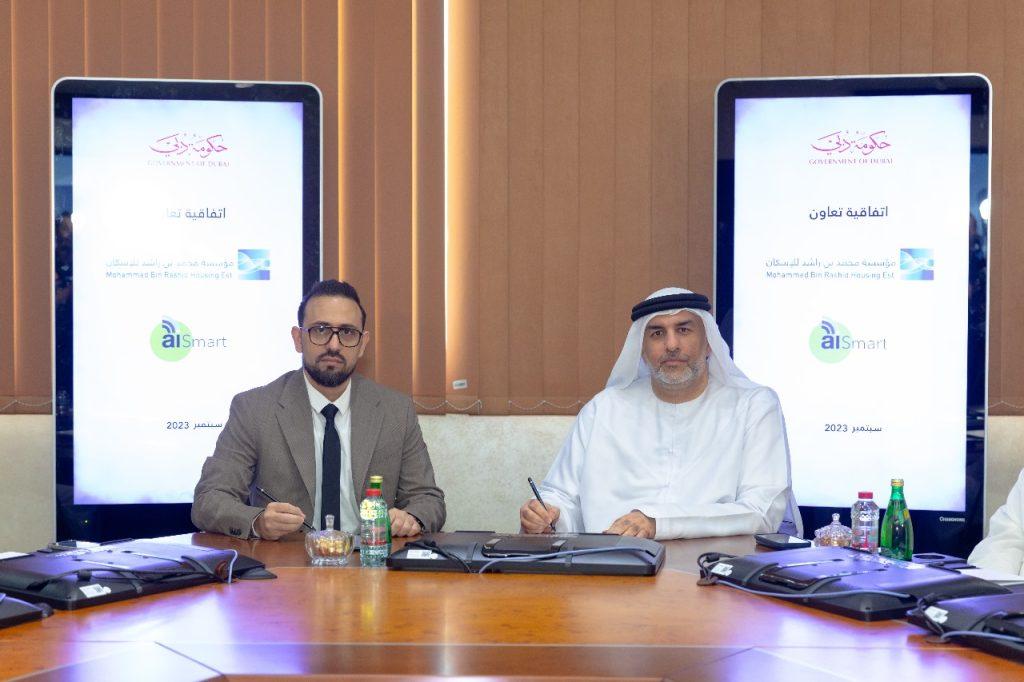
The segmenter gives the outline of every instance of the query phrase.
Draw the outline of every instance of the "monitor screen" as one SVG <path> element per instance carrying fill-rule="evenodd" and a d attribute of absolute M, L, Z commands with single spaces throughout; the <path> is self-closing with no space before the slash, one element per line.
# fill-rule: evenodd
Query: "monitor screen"
<path fill-rule="evenodd" d="M 979 75 L 727 81 L 718 89 L 716 307 L 739 367 L 754 380 L 776 389 L 783 404 L 791 453 L 793 488 L 810 530 L 824 524 L 834 507 L 848 511 L 859 491 L 871 491 L 884 509 L 892 478 L 903 478 L 922 548 L 955 551 L 980 534 L 984 443 L 989 92 L 988 82 Z"/>
<path fill-rule="evenodd" d="M 144 506 L 150 521 L 166 513 L 185 520 L 204 459 L 212 453 L 234 393 L 266 383 L 299 362 L 289 335 L 303 291 L 320 276 L 320 95 L 313 85 L 183 81 L 68 79 L 57 82 L 53 91 L 55 324 L 54 350 L 58 477 L 58 536 L 81 538 L 152 535 L 123 528 Z"/>

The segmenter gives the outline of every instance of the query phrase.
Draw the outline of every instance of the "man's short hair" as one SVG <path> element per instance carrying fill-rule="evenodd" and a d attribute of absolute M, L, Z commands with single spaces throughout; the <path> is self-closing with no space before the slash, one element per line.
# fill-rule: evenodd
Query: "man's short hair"
<path fill-rule="evenodd" d="M 298 326 L 303 327 L 305 309 L 309 300 L 315 297 L 342 297 L 355 301 L 362 315 L 361 328 L 365 328 L 366 318 L 366 313 L 355 288 L 347 282 L 334 279 L 320 281 L 314 284 L 304 296 L 298 307 Z"/>

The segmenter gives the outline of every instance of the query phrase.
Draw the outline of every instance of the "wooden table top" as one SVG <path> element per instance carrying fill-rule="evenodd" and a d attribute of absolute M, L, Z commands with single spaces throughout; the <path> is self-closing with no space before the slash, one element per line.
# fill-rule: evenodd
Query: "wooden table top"
<path fill-rule="evenodd" d="M 316 674 L 335 679 L 410 679 L 470 676 L 506 679 L 724 679 L 794 680 L 867 679 L 992 680 L 1024 678 L 1024 666 L 968 648 L 931 642 L 924 631 L 903 621 L 863 623 L 783 601 L 746 594 L 721 586 L 697 586 L 696 556 L 708 550 L 744 555 L 755 549 L 751 537 L 669 541 L 667 566 L 656 577 L 565 576 L 407 572 L 378 569 L 309 567 L 301 539 L 247 542 L 223 536 L 196 534 L 170 540 L 239 550 L 266 563 L 278 579 L 207 585 L 70 612 L 59 611 L 48 619 L 0 630 L 0 678 L 36 673 L 33 679 L 245 679 Z"/>

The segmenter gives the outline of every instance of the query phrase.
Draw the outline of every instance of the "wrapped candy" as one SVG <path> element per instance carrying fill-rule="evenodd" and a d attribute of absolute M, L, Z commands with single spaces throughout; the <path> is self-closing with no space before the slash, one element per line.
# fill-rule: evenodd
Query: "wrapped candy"
<path fill-rule="evenodd" d="M 334 515 L 326 515 L 325 520 L 326 530 L 307 533 L 305 540 L 305 544 L 307 552 L 314 566 L 342 566 L 346 565 L 353 549 L 353 535 L 348 532 L 334 529 Z"/>
<path fill-rule="evenodd" d="M 822 547 L 826 546 L 843 547 L 849 547 L 852 543 L 852 531 L 849 527 L 845 526 L 840 523 L 840 516 L 837 512 L 832 515 L 832 522 L 828 525 L 815 531 L 815 546 Z"/>

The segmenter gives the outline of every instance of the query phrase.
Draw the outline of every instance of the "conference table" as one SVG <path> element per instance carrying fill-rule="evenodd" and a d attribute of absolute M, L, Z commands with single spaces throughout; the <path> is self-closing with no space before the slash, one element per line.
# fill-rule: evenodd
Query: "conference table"
<path fill-rule="evenodd" d="M 263 562 L 278 578 L 211 584 L 68 612 L 59 610 L 47 619 L 0 630 L 0 678 L 24 676 L 28 679 L 117 680 L 263 679 L 311 676 L 343 680 L 477 679 L 670 680 L 976 680 L 1024 679 L 1024 665 L 952 643 L 938 643 L 925 631 L 904 621 L 861 622 L 781 600 L 747 594 L 723 585 L 698 586 L 696 558 L 706 550 L 745 555 L 756 550 L 752 537 L 668 541 L 666 567 L 655 577 L 576 576 L 395 571 L 359 567 L 357 554 L 347 568 L 310 567 L 300 535 L 276 542 L 244 540 L 201 533 L 166 538 L 170 542 L 236 549 Z"/>

